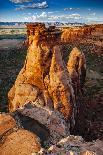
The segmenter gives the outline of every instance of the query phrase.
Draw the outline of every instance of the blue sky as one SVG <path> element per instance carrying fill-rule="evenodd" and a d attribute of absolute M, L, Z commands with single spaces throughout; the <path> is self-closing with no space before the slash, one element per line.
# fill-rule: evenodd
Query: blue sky
<path fill-rule="evenodd" d="M 95 22 L 99 23 L 103 22 L 103 0 L 1 0 L 0 5 L 0 21 L 5 21 L 20 22 L 24 21 L 28 22 L 43 21 L 51 21 L 70 22 Z"/>

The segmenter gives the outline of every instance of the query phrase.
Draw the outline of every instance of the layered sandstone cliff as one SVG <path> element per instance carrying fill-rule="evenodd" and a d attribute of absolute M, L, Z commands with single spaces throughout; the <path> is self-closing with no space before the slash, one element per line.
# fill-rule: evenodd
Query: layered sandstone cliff
<path fill-rule="evenodd" d="M 65 29 L 62 30 L 61 41 L 65 43 L 69 42 L 70 41 L 75 41 L 83 37 L 91 34 L 92 32 L 92 27 L 90 26 L 86 26 L 82 27 L 78 27 L 72 28 L 73 27 Z"/>

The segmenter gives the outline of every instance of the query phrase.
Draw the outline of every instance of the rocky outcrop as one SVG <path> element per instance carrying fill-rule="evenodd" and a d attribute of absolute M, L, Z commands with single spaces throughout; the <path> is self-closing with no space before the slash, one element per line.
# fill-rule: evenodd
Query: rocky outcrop
<path fill-rule="evenodd" d="M 56 144 L 60 139 L 70 134 L 69 130 L 68 130 L 70 125 L 68 121 L 67 123 L 64 119 L 63 115 L 59 112 L 55 110 L 51 110 L 50 108 L 46 107 L 47 106 L 42 107 L 38 105 L 36 105 L 32 106 L 32 103 L 29 103 L 22 108 L 23 109 L 18 109 L 19 114 L 22 114 L 22 117 L 26 117 L 26 116 L 33 119 L 34 120 L 40 123 L 40 124 L 48 129 L 50 133 L 49 137 L 45 138 L 43 141 L 44 143 L 48 145 L 52 143 L 52 144 Z M 49 132 L 45 132 L 43 136 L 43 129 L 42 128 L 40 132 L 38 127 L 36 132 L 34 129 L 34 133 L 35 133 L 40 137 L 41 141 L 44 135 L 45 136 L 49 134 L 47 133 Z M 20 118 L 19 116 L 20 120 L 21 122 L 22 120 L 21 116 Z M 37 133 L 40 133 L 42 136 L 41 136 Z M 27 123 L 29 125 L 27 121 L 25 123 Z M 25 127 L 24 124 L 23 126 Z M 24 120 L 22 121 L 24 122 Z M 37 126 L 36 124 L 35 126 Z M 46 129 L 44 130 L 46 131 Z"/>
<path fill-rule="evenodd" d="M 63 60 L 62 53 L 63 55 L 62 47 L 63 47 L 60 36 L 61 32 L 53 27 L 45 28 L 44 24 L 35 23 L 36 24 L 27 25 L 28 31 L 28 44 L 29 46 L 25 63 L 8 95 L 9 97 L 9 108 L 11 112 L 10 114 L 4 114 L 0 115 L 0 153 L 1 155 L 32 154 L 40 154 L 44 155 L 46 154 L 50 155 L 55 154 L 88 155 L 86 154 L 94 155 L 92 154 L 102 155 L 103 153 L 102 146 L 103 144 L 101 140 L 97 140 L 96 142 L 85 143 L 82 137 L 69 135 L 74 133 L 72 129 L 77 129 L 74 134 L 78 134 L 78 128 L 81 128 L 81 130 L 87 137 L 91 136 L 92 138 L 89 140 L 98 138 L 98 134 L 102 135 L 102 127 L 97 124 L 95 117 L 97 117 L 96 112 L 100 113 L 100 104 L 98 104 L 99 108 L 98 109 L 95 103 L 99 103 L 99 95 L 96 102 L 94 97 L 93 103 L 89 105 L 90 101 L 87 102 L 87 95 L 85 98 L 85 103 L 81 102 L 81 97 L 85 80 L 86 68 L 85 56 L 80 50 L 75 47 L 70 53 L 68 62 L 66 66 Z M 85 31 L 81 31 L 74 29 L 77 31 L 70 31 L 69 38 L 71 41 L 81 37 L 85 34 L 89 33 L 89 30 Z M 94 77 L 94 79 L 102 79 L 99 75 L 94 76 L 95 75 L 87 76 L 87 77 L 92 79 Z M 75 126 L 75 121 L 77 122 L 78 119 L 79 121 Z M 94 134 L 96 134 L 96 138 L 93 138 Z M 68 37 L 67 38 L 66 42 L 68 42 Z M 81 105 L 82 109 L 79 109 Z M 92 111 L 94 107 L 95 111 Z M 86 115 L 82 115 L 83 112 Z M 92 119 L 88 119 L 89 116 Z M 45 148 L 43 150 L 41 146 Z M 101 119 L 100 114 L 99 117 Z M 85 130 L 87 130 L 85 134 Z"/>
<path fill-rule="evenodd" d="M 83 27 L 79 27 L 71 28 L 63 29 L 62 31 L 61 40 L 63 43 L 67 43 L 73 41 L 75 41 L 87 35 L 90 35 L 92 31 L 92 27 L 90 26 L 85 26 Z"/>
<path fill-rule="evenodd" d="M 75 49 L 74 47 L 69 56 L 69 57 L 67 65 L 67 67 L 70 77 L 72 81 L 75 94 L 76 99 L 77 98 L 79 94 L 80 93 L 81 93 L 85 82 L 86 74 L 86 61 L 84 53 L 80 51 L 80 50 L 75 47 Z"/>
<path fill-rule="evenodd" d="M 24 66 L 18 76 L 16 80 L 15 84 L 10 91 L 8 95 L 10 103 L 9 106 L 10 111 L 14 111 L 16 109 L 29 101 L 35 101 L 36 99 L 40 101 L 38 102 L 43 105 L 44 105 L 46 100 L 48 101 L 49 98 L 49 102 L 50 101 L 49 96 L 45 95 L 45 93 L 48 94 L 45 90 L 45 86 L 43 80 L 47 73 L 48 75 L 50 64 L 51 58 L 50 58 L 52 54 L 51 50 L 54 43 L 53 41 L 53 37 L 55 40 L 55 32 L 50 32 L 50 34 L 48 34 L 50 30 L 46 30 L 45 32 L 44 25 L 41 24 L 42 29 L 36 29 L 35 35 L 31 36 L 33 37 L 33 40 L 29 47 L 27 55 Z"/>
<path fill-rule="evenodd" d="M 26 130 L 22 129 L 13 117 L 8 114 L 0 114 L 0 155 L 30 155 L 33 153 L 35 153 L 39 151 L 40 151 L 41 147 L 39 138 L 34 134 Z"/>
<path fill-rule="evenodd" d="M 20 120 L 21 124 L 25 130 L 29 130 L 41 138 L 41 142 L 46 142 L 46 144 L 56 144 L 60 139 L 69 135 L 71 130 L 73 131 L 75 124 L 75 120 L 77 112 L 77 100 L 79 92 L 82 90 L 85 78 L 85 55 L 76 48 L 73 49 L 69 57 L 67 67 L 62 57 L 61 31 L 58 30 L 53 27 L 46 28 L 43 24 L 35 24 L 27 26 L 28 30 L 28 42 L 29 46 L 26 58 L 24 65 L 19 74 L 13 86 L 8 94 L 9 102 L 9 110 L 14 113 L 17 109 L 17 114 Z"/>
<path fill-rule="evenodd" d="M 54 48 L 51 64 L 49 75 L 50 77 L 50 87 L 49 91 L 50 95 L 52 98 L 54 105 L 54 109 L 56 109 L 62 112 L 66 119 L 70 118 L 72 116 L 73 108 L 75 104 L 74 92 L 72 87 L 71 84 L 71 80 L 68 73 L 64 63 L 63 62 L 60 50 L 60 47 L 59 46 L 55 46 Z"/>
<path fill-rule="evenodd" d="M 97 139 L 96 141 L 89 142 L 85 142 L 83 138 L 81 136 L 67 135 L 69 134 L 67 128 L 68 128 L 68 124 L 64 121 L 63 117 L 59 112 L 55 111 L 50 111 L 50 109 L 45 107 L 35 106 L 34 107 L 30 104 L 27 104 L 23 109 L 19 109 L 17 110 L 19 111 L 15 113 L 12 113 L 13 117 L 11 115 L 7 114 L 1 114 L 0 117 L 0 127 L 3 126 L 0 129 L 0 155 L 28 155 L 34 154 L 43 155 L 50 155 L 54 154 L 55 155 L 60 154 L 81 155 L 102 155 L 103 153 L 103 141 Z M 40 140 L 34 133 L 26 130 L 22 128 L 24 128 L 22 121 L 24 121 L 19 115 L 18 113 L 19 112 L 25 117 L 26 121 L 25 123 L 32 128 L 33 123 L 31 126 L 30 124 L 31 120 L 29 120 L 30 122 L 28 122 L 26 118 L 27 116 L 33 118 L 33 120 L 37 120 L 50 129 L 50 139 L 44 143 L 46 147 L 42 148 L 41 149 Z M 4 124 L 4 129 L 3 127 Z"/>
<path fill-rule="evenodd" d="M 73 109 L 75 104 L 74 94 L 73 90 L 67 69 L 63 62 L 61 53 L 61 49 L 60 46 L 57 46 L 60 41 L 60 31 L 50 27 L 48 29 L 44 27 L 44 25 L 37 24 L 33 25 L 28 25 L 29 29 L 34 29 L 29 32 L 31 38 L 32 36 L 32 42 L 30 38 L 29 40 L 30 46 L 29 46 L 27 55 L 24 66 L 20 72 L 15 82 L 15 83 L 11 89 L 8 94 L 9 102 L 9 110 L 11 111 L 15 111 L 18 107 L 22 107 L 25 103 L 31 102 L 35 104 L 39 104 L 42 106 L 48 106 L 57 110 L 58 110 L 63 113 L 63 114 L 67 119 L 71 117 L 73 113 Z"/>

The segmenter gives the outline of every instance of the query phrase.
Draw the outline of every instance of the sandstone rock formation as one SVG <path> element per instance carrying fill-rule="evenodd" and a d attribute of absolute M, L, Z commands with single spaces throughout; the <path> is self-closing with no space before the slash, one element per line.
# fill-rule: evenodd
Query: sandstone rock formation
<path fill-rule="evenodd" d="M 31 37 L 33 37 L 33 42 L 31 43 L 29 48 L 24 66 L 18 76 L 16 80 L 15 84 L 10 91 L 8 95 L 10 102 L 10 111 L 12 111 L 21 106 L 25 103 L 29 101 L 35 101 L 36 99 L 40 100 L 40 103 L 44 105 L 45 104 L 44 100 L 45 92 L 45 88 L 43 80 L 46 73 L 47 71 L 48 73 L 48 69 L 50 66 L 50 59 L 52 43 L 54 36 L 54 34 L 50 35 L 48 40 L 48 31 L 42 30 L 44 27 L 45 26 L 41 24 L 42 29 L 36 29 L 35 35 Z M 49 43 L 48 41 L 49 39 Z M 47 98 L 49 98 L 48 96 Z"/>
<path fill-rule="evenodd" d="M 98 25 L 94 24 L 96 25 L 92 25 L 92 28 L 94 32 L 98 32 L 103 33 L 103 24 L 96 24 Z"/>
<path fill-rule="evenodd" d="M 35 154 L 35 153 L 43 155 L 47 154 L 48 155 L 66 154 L 71 155 L 102 155 L 103 153 L 102 146 L 103 148 L 103 143 L 100 139 L 94 142 L 85 143 L 82 137 L 70 135 L 70 127 L 74 127 L 75 123 L 75 118 L 79 118 L 75 110 L 78 108 L 78 98 L 81 97 L 83 86 L 84 86 L 86 70 L 86 62 L 84 54 L 78 49 L 76 47 L 71 51 L 67 65 L 64 63 L 62 55 L 62 43 L 74 40 L 77 38 L 80 38 L 85 35 L 91 33 L 91 31 L 88 27 L 71 29 L 67 31 L 67 34 L 63 36 L 62 41 L 61 38 L 60 31 L 55 29 L 55 27 L 46 28 L 44 24 L 36 23 L 34 24 L 27 25 L 28 41 L 29 46 L 27 55 L 25 63 L 8 95 L 9 97 L 9 108 L 12 113 L 5 115 L 0 116 L 0 134 L 1 141 L 0 148 L 0 155 L 14 155 Z M 93 127 L 95 128 L 96 126 L 90 126 L 92 132 Z M 84 128 L 88 130 L 87 123 Z M 84 118 L 81 117 L 80 121 L 84 121 Z M 41 146 L 45 148 L 41 150 Z M 88 124 L 91 125 L 91 120 Z M 81 129 L 81 122 L 80 124 L 79 124 Z M 89 136 L 90 132 L 87 132 Z M 85 116 L 87 117 L 87 112 Z M 85 109 L 85 107 L 81 106 Z"/>
<path fill-rule="evenodd" d="M 83 92 L 82 91 L 83 86 L 84 86 L 86 74 L 86 61 L 84 53 L 80 51 L 80 50 L 75 47 L 75 49 L 74 47 L 69 56 L 69 57 L 67 65 L 67 68 L 72 81 L 75 94 L 76 99 L 77 98 L 79 93 Z"/>
<path fill-rule="evenodd" d="M 60 47 L 56 45 L 58 45 L 60 41 L 60 31 L 50 27 L 48 29 L 44 27 L 44 24 L 36 24 L 34 25 L 30 25 L 28 29 L 32 29 L 29 34 L 31 38 L 32 36 L 32 42 L 30 38 L 29 41 L 31 42 L 28 51 L 24 66 L 20 72 L 15 82 L 15 83 L 9 92 L 8 96 L 9 98 L 9 110 L 11 111 L 15 111 L 18 107 L 22 107 L 25 104 L 29 102 L 33 102 L 35 104 L 40 104 L 43 106 L 48 105 L 46 106 L 52 107 L 60 111 L 64 114 L 65 118 L 70 118 L 72 115 L 75 102 L 73 89 L 72 87 L 70 78 L 62 59 Z"/>
<path fill-rule="evenodd" d="M 51 63 L 50 72 L 49 71 L 50 77 L 50 89 L 49 91 L 50 95 L 52 98 L 54 105 L 54 109 L 60 110 L 63 114 L 64 114 L 65 118 L 71 117 L 73 110 L 73 108 L 75 104 L 74 92 L 72 87 L 71 84 L 71 80 L 68 73 L 64 63 L 63 62 L 60 50 L 60 47 L 59 46 L 55 46 L 54 49 Z"/>
<path fill-rule="evenodd" d="M 76 40 L 81 38 L 87 35 L 90 35 L 92 31 L 92 27 L 90 26 L 83 26 L 85 27 L 80 27 L 70 28 L 64 29 L 62 30 L 61 41 L 65 43 L 68 43 L 70 41 L 76 41 Z"/>
<path fill-rule="evenodd" d="M 0 114 L 0 155 L 30 155 L 33 153 L 35 153 L 39 151 L 40 151 L 41 147 L 39 138 L 34 134 L 28 131 L 21 128 L 13 118 L 13 117 L 8 114 Z"/>
<path fill-rule="evenodd" d="M 27 155 L 31 155 L 32 153 L 36 153 L 41 150 L 39 149 L 41 148 L 40 145 L 39 140 L 38 140 L 36 135 L 33 134 L 28 131 L 21 129 L 17 130 L 19 131 L 15 131 L 6 137 L 5 142 L 1 145 L 0 152 L 1 155 L 25 155 L 23 154 Z"/>

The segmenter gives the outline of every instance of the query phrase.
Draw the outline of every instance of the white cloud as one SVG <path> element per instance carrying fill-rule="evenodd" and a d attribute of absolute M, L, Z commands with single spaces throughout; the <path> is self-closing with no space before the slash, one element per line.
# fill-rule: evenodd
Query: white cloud
<path fill-rule="evenodd" d="M 33 0 L 8 0 L 11 1 L 13 3 L 19 4 L 22 3 L 27 2 L 31 2 Z"/>
<path fill-rule="evenodd" d="M 41 18 L 47 18 L 48 16 L 46 12 L 42 12 L 42 14 L 37 17 Z"/>
<path fill-rule="evenodd" d="M 76 14 L 62 15 L 55 15 L 44 12 L 43 11 L 40 15 L 36 14 L 32 16 L 28 17 L 25 17 L 25 20 L 32 22 L 37 21 L 58 21 L 63 22 L 66 21 L 64 22 L 73 21 L 77 21 L 83 18 L 81 16 L 80 14 Z"/>
<path fill-rule="evenodd" d="M 64 12 L 65 11 L 71 10 L 69 11 L 74 10 L 79 10 L 79 8 L 75 8 L 69 7 L 71 8 L 64 8 Z"/>
<path fill-rule="evenodd" d="M 98 18 L 95 16 L 81 16 L 81 15 L 77 13 L 73 14 L 66 14 L 62 15 L 64 14 L 58 15 L 46 12 L 43 12 L 40 14 L 35 13 L 35 14 L 31 16 L 27 16 L 23 19 L 25 19 L 25 21 L 32 22 L 48 22 L 46 21 L 51 22 L 58 22 L 56 21 L 61 22 L 82 22 L 89 23 L 95 21 L 95 22 L 98 21 L 98 22 L 103 21 L 103 18 Z"/>
<path fill-rule="evenodd" d="M 53 14 L 55 12 L 48 12 L 48 14 Z"/>
<path fill-rule="evenodd" d="M 96 13 L 95 12 L 89 15 L 96 16 Z"/>
<path fill-rule="evenodd" d="M 91 11 L 90 7 L 88 10 L 89 11 Z"/>
<path fill-rule="evenodd" d="M 25 21 L 34 22 L 38 21 L 36 22 L 41 21 L 43 21 L 47 19 L 48 19 L 48 14 L 46 12 L 42 12 L 39 16 L 36 12 L 34 15 L 27 17 L 29 16 L 25 17 L 24 16 Z"/>
<path fill-rule="evenodd" d="M 38 9 L 36 8 L 41 9 L 43 9 L 48 7 L 48 5 L 46 1 L 39 3 L 34 3 L 26 5 L 21 5 L 17 8 L 15 9 L 18 10 L 31 9 Z"/>

